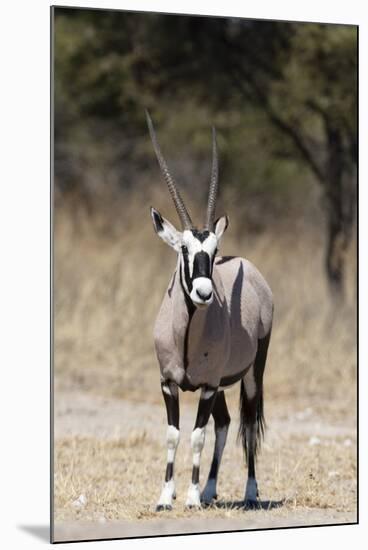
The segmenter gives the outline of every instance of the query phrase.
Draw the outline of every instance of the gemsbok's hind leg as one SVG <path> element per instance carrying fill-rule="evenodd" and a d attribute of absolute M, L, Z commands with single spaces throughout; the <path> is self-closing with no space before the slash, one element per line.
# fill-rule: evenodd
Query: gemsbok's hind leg
<path fill-rule="evenodd" d="M 255 470 L 255 461 L 259 444 L 264 428 L 263 401 L 263 376 L 266 360 L 270 334 L 258 341 L 258 349 L 254 363 L 249 369 L 241 382 L 241 414 L 240 433 L 242 437 L 245 454 L 247 459 L 248 469 L 248 475 L 245 493 L 244 502 L 245 506 L 249 506 L 253 507 L 257 505 L 258 489 Z"/>
<path fill-rule="evenodd" d="M 174 464 L 176 451 L 179 441 L 179 403 L 178 388 L 176 384 L 171 382 L 162 382 L 161 387 L 166 407 L 168 425 L 166 442 L 167 440 L 167 461 L 164 485 L 156 507 L 156 511 L 168 510 L 172 510 L 172 499 L 176 497 L 174 478 Z"/>
<path fill-rule="evenodd" d="M 213 408 L 217 393 L 217 389 L 207 388 L 203 388 L 201 392 L 195 425 L 191 436 L 192 458 L 193 462 L 192 475 L 192 480 L 188 490 L 186 504 L 187 507 L 201 507 L 200 497 L 199 478 L 201 454 L 204 446 L 205 438 L 205 430 L 211 413 Z"/>
<path fill-rule="evenodd" d="M 214 452 L 208 478 L 206 485 L 201 495 L 201 502 L 205 504 L 210 504 L 212 500 L 217 498 L 217 482 L 218 472 L 220 465 L 224 448 L 226 443 L 227 435 L 230 422 L 230 417 L 225 398 L 224 391 L 220 391 L 217 395 L 213 408 L 212 413 L 215 425 L 215 441 Z"/>

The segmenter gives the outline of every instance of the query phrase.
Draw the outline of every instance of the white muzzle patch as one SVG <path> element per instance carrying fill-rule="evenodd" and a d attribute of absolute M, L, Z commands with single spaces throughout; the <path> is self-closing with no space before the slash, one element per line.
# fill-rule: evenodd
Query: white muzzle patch
<path fill-rule="evenodd" d="M 193 280 L 193 286 L 192 290 L 190 294 L 191 299 L 196 305 L 201 306 L 207 306 L 211 304 L 213 300 L 213 288 L 211 279 L 204 277 L 198 277 Z"/>

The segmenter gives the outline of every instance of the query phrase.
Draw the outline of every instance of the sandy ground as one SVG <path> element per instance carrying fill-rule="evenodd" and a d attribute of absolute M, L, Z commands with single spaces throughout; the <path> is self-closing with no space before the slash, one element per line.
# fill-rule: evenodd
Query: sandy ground
<path fill-rule="evenodd" d="M 105 438 L 126 438 L 136 431 L 144 430 L 149 433 L 151 437 L 163 443 L 165 434 L 166 422 L 166 414 L 164 405 L 149 404 L 121 399 L 106 398 L 81 392 L 58 392 L 55 401 L 55 438 L 79 436 Z M 311 406 L 294 412 L 290 417 L 287 410 L 283 413 L 278 406 L 272 410 L 273 417 L 268 420 L 267 442 L 270 444 L 281 439 L 287 435 L 303 435 L 319 437 L 349 437 L 355 433 L 355 424 L 351 418 L 342 421 L 339 417 L 328 422 L 322 422 L 322 417 Z M 191 403 L 181 401 L 180 408 L 180 427 L 181 433 L 189 436 L 192 429 L 196 411 L 195 404 L 195 396 L 199 397 L 199 393 L 191 395 Z M 206 444 L 213 444 L 212 418 L 206 436 Z M 235 444 L 236 429 L 230 431 L 227 445 Z M 237 397 L 237 387 L 226 392 L 226 398 L 231 390 L 232 397 Z M 237 423 L 237 418 L 233 418 L 233 424 Z"/>
<path fill-rule="evenodd" d="M 56 477 L 56 493 L 60 492 L 60 482 L 68 497 L 62 502 L 56 498 L 54 539 L 58 541 L 145 536 L 312 525 L 356 522 L 356 488 L 354 467 L 356 432 L 353 419 L 348 420 L 330 409 L 328 404 L 311 404 L 293 410 L 270 404 L 267 410 L 268 428 L 259 463 L 262 510 L 243 512 L 238 505 L 242 495 L 244 473 L 243 466 L 234 475 L 237 490 L 232 498 L 233 485 L 230 480 L 223 480 L 239 463 L 241 452 L 236 444 L 237 416 L 230 406 L 233 418 L 219 481 L 219 499 L 212 509 L 188 513 L 184 511 L 185 484 L 189 483 L 190 450 L 189 443 L 195 412 L 194 395 L 181 403 L 181 441 L 178 453 L 183 455 L 184 463 L 177 459 L 178 495 L 173 512 L 158 515 L 154 512 L 155 500 L 159 493 L 163 475 L 165 456 L 164 444 L 166 425 L 164 405 L 147 404 L 121 399 L 106 398 L 86 393 L 56 391 L 55 408 Z M 143 476 L 154 477 L 153 492 L 149 495 L 137 495 L 138 506 L 130 513 L 128 504 L 125 510 L 108 514 L 105 508 L 108 497 L 104 493 L 100 507 L 98 497 L 93 498 L 88 476 L 80 487 L 73 481 L 72 490 L 68 492 L 69 462 L 73 473 L 88 466 L 98 452 L 108 456 L 107 462 L 114 462 L 114 452 L 117 448 L 122 458 L 122 471 L 125 454 Z M 212 419 L 206 433 L 206 449 L 201 477 L 202 485 L 207 472 L 214 441 Z M 83 456 L 84 445 L 88 461 L 74 464 L 73 457 Z M 322 493 L 330 492 L 329 497 L 321 500 L 315 495 L 324 482 Z M 230 390 L 230 403 L 234 406 L 237 399 L 237 391 Z M 279 460 L 283 453 L 285 457 L 284 467 Z M 110 500 L 115 499 L 115 492 L 110 490 Z M 129 494 L 121 498 L 129 501 Z M 99 463 L 98 470 L 104 468 Z"/>
<path fill-rule="evenodd" d="M 106 524 L 101 524 L 89 522 L 73 522 L 57 524 L 54 532 L 56 541 L 63 542 L 81 540 L 89 540 L 145 537 L 169 535 L 215 533 L 230 531 L 238 531 L 281 528 L 286 527 L 298 527 L 308 525 L 314 526 L 343 524 L 356 522 L 356 515 L 328 510 L 311 510 L 293 512 L 283 516 L 272 515 L 268 512 L 268 517 L 255 511 L 248 511 L 246 516 L 241 519 L 211 519 L 207 518 L 169 519 L 150 520 L 144 523 L 126 521 L 113 521 Z"/>

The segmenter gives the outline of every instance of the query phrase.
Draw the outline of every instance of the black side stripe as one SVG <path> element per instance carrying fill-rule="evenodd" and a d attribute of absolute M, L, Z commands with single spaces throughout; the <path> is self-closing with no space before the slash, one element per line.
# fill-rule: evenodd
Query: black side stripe
<path fill-rule="evenodd" d="M 234 375 L 222 377 L 220 381 L 219 386 L 224 387 L 231 385 L 235 383 L 241 379 L 246 373 L 253 363 L 252 361 L 245 369 Z"/>

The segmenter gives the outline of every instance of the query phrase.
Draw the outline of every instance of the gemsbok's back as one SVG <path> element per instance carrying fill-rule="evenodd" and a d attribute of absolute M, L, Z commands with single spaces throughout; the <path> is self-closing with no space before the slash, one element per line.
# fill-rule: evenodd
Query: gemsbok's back
<path fill-rule="evenodd" d="M 240 425 L 239 430 L 248 464 L 248 474 L 244 502 L 245 506 L 256 506 L 258 493 L 255 472 L 255 457 L 260 436 L 263 432 L 263 375 L 271 332 L 273 312 L 273 300 L 271 290 L 261 274 L 250 262 L 242 258 L 217 255 L 220 240 L 228 225 L 228 218 L 223 216 L 215 220 L 215 212 L 218 183 L 218 162 L 215 132 L 213 129 L 213 160 L 206 221 L 202 229 L 195 228 L 160 150 L 151 119 L 147 112 L 148 126 L 156 155 L 183 228 L 181 233 L 152 207 L 151 214 L 156 233 L 178 253 L 178 260 L 155 323 L 154 340 L 161 373 L 161 387 L 167 410 L 167 462 L 164 485 L 157 506 L 158 511 L 172 508 L 172 501 L 175 497 L 174 462 L 179 439 L 179 409 L 178 388 L 184 391 L 201 389 L 197 416 L 191 438 L 193 457 L 192 479 L 188 491 L 186 504 L 189 508 L 211 503 L 217 496 L 217 476 L 226 440 L 230 419 L 223 390 L 240 381 Z M 205 429 L 211 413 L 215 423 L 215 448 L 207 483 L 201 494 L 199 487 L 200 458 L 205 438 Z"/>

